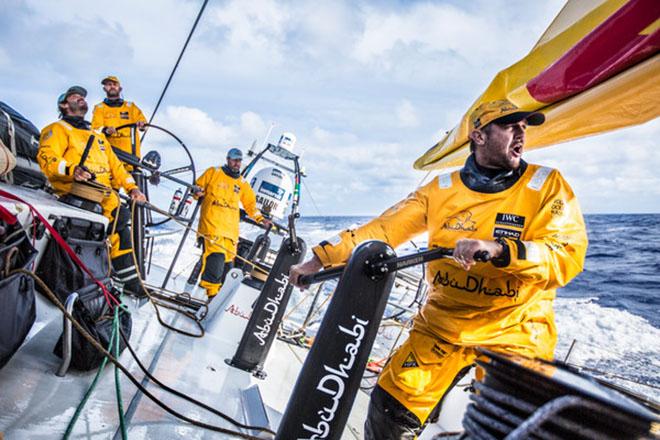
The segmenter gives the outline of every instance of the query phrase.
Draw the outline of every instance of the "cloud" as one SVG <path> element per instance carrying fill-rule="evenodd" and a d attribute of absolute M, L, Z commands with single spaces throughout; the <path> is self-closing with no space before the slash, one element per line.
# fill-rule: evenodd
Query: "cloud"
<path fill-rule="evenodd" d="M 629 128 L 595 137 L 587 138 L 556 146 L 528 153 L 528 160 L 549 165 L 560 170 L 572 186 L 579 198 L 584 212 L 658 212 L 658 200 L 660 200 L 660 176 L 656 171 L 660 166 L 660 154 L 656 141 L 660 136 L 660 120 L 656 119 L 641 126 Z"/>
<path fill-rule="evenodd" d="M 260 146 L 272 122 L 276 124 L 268 140 L 275 143 L 281 132 L 290 131 L 298 135 L 298 151 L 306 150 L 302 161 L 310 177 L 305 180 L 323 214 L 367 214 L 379 212 L 411 192 L 425 173 L 412 170 L 412 161 L 441 138 L 487 85 L 493 75 L 525 54 L 562 6 L 563 0 L 540 2 L 512 0 L 505 6 L 491 0 L 403 2 L 257 0 L 252 2 L 228 1 L 209 3 L 154 121 L 174 132 L 190 147 L 200 169 L 224 160 L 219 151 L 233 144 L 247 149 L 256 138 Z M 110 72 L 122 78 L 125 97 L 137 103 L 149 117 L 200 7 L 200 2 L 171 0 L 136 2 L 129 0 L 116 0 L 110 10 L 99 3 L 82 0 L 51 2 L 9 0 L 0 16 L 0 97 L 40 126 L 53 121 L 55 97 L 74 82 L 88 87 L 90 105 L 103 98 L 99 79 Z M 657 123 L 530 154 L 529 159 L 561 168 L 577 192 L 586 211 L 654 210 L 659 204 L 657 171 L 660 164 L 654 143 L 659 134 Z M 158 147 L 169 153 L 168 161 L 185 160 L 169 140 L 153 131 L 147 137 L 147 148 Z M 302 197 L 303 213 L 313 213 L 305 189 Z"/>
<path fill-rule="evenodd" d="M 414 52 L 428 55 L 436 52 L 474 52 L 478 56 L 482 45 L 475 29 L 487 33 L 491 27 L 490 21 L 450 5 L 442 4 L 418 3 L 403 11 L 367 9 L 364 32 L 354 48 L 353 57 L 364 63 L 375 63 L 387 69 L 392 67 L 392 59 L 385 56 L 400 45 Z"/>
<path fill-rule="evenodd" d="M 256 0 L 249 2 L 231 1 L 212 10 L 210 19 L 211 27 L 224 34 L 224 40 L 231 49 L 247 53 L 266 55 L 269 61 L 279 62 L 283 56 L 282 52 L 286 36 L 287 23 L 289 16 L 286 8 L 281 8 L 275 0 Z"/>
<path fill-rule="evenodd" d="M 225 155 L 229 147 L 237 146 L 245 152 L 250 148 L 253 141 L 262 141 L 265 133 L 265 124 L 259 114 L 248 111 L 236 116 L 230 116 L 222 120 L 218 120 L 199 108 L 183 106 L 167 106 L 157 120 L 157 125 L 166 128 L 177 136 L 184 143 L 191 153 L 198 175 L 209 167 L 221 165 L 225 163 Z M 156 150 L 162 155 L 162 170 L 166 170 L 189 165 L 190 160 L 175 140 L 168 135 L 157 129 L 150 129 L 145 139 L 143 151 Z M 162 188 L 172 189 L 170 183 L 163 183 Z M 187 181 L 190 175 L 179 176 Z"/>
<path fill-rule="evenodd" d="M 407 100 L 403 100 L 399 106 L 398 106 L 396 111 L 400 126 L 405 127 L 414 127 L 419 126 L 419 122 L 416 110 L 415 109 L 411 102 Z"/>

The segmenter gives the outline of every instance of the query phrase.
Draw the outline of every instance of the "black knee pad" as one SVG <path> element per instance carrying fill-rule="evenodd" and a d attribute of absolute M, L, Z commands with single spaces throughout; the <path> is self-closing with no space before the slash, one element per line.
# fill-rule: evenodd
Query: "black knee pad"
<path fill-rule="evenodd" d="M 204 281 L 215 284 L 221 283 L 223 278 L 225 262 L 225 255 L 221 253 L 213 253 L 207 256 L 206 261 L 205 268 L 201 279 Z"/>
<path fill-rule="evenodd" d="M 367 419 L 365 423 L 365 440 L 412 440 L 420 433 L 423 427 L 419 419 L 392 396 L 379 386 L 377 385 L 372 392 L 368 410 Z"/>
<path fill-rule="evenodd" d="M 226 278 L 227 274 L 233 267 L 234 266 L 233 261 L 225 263 L 224 262 L 224 267 L 222 276 L 221 277 L 221 282 L 224 283 Z"/>

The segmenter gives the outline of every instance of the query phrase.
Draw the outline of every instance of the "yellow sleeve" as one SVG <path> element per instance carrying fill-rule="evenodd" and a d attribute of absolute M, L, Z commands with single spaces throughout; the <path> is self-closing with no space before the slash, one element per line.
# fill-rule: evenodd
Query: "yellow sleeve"
<path fill-rule="evenodd" d="M 91 125 L 92 129 L 102 129 L 104 126 L 103 113 L 101 108 L 101 104 L 95 106 L 93 110 L 93 114 L 91 122 Z"/>
<path fill-rule="evenodd" d="M 410 194 L 407 198 L 390 208 L 378 217 L 356 229 L 343 231 L 339 235 L 322 242 L 313 249 L 314 254 L 319 258 L 325 268 L 345 262 L 354 248 L 359 244 L 367 240 L 382 240 L 394 248 L 427 230 L 428 193 L 432 185 L 438 186 L 435 178 L 431 183 Z"/>
<path fill-rule="evenodd" d="M 141 121 L 146 123 L 148 121 L 139 107 L 133 103 L 134 114 L 132 120 L 135 124 L 136 123 Z"/>
<path fill-rule="evenodd" d="M 588 242 L 585 224 L 578 201 L 569 185 L 556 170 L 548 183 L 548 188 L 542 208 L 530 223 L 529 229 L 532 233 L 531 241 L 507 238 L 499 242 L 506 244 L 504 254 L 492 263 L 499 268 L 503 271 L 513 275 L 520 279 L 537 285 L 544 290 L 553 289 L 564 286 L 583 270 Z"/>
<path fill-rule="evenodd" d="M 200 187 L 203 191 L 206 191 L 206 187 L 212 175 L 214 168 L 212 167 L 206 170 L 203 174 L 196 179 L 195 184 L 195 185 Z M 193 198 L 197 199 L 200 198 L 194 195 L 193 195 Z"/>
<path fill-rule="evenodd" d="M 256 207 L 256 197 L 254 192 L 251 186 L 244 180 L 242 180 L 242 187 L 240 195 L 241 204 L 245 210 L 249 217 L 260 223 L 264 218 L 260 211 Z"/>
<path fill-rule="evenodd" d="M 57 123 L 55 123 L 44 128 L 41 132 L 37 158 L 41 169 L 47 178 L 66 176 L 73 176 L 74 169 L 76 164 L 66 161 L 63 156 L 68 146 L 68 139 L 64 128 Z"/>
<path fill-rule="evenodd" d="M 128 193 L 134 189 L 138 188 L 134 179 L 128 172 L 121 161 L 118 158 L 111 147 L 105 149 L 106 151 L 113 179 L 116 180 Z M 100 137 L 106 142 L 106 145 L 110 145 L 105 136 L 99 133 L 94 134 Z"/>

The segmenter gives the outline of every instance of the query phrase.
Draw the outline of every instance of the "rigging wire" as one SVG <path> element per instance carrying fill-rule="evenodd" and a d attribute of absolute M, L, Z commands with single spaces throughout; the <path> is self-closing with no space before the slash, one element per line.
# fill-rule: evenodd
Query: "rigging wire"
<path fill-rule="evenodd" d="M 323 215 L 319 209 L 312 194 L 310 190 L 306 184 L 304 180 L 303 181 L 303 186 L 304 186 L 317 213 L 320 217 L 323 217 Z"/>
<path fill-rule="evenodd" d="M 119 368 L 130 381 L 148 398 L 154 403 L 172 415 L 192 425 L 225 434 L 247 439 L 251 439 L 258 440 L 255 436 L 209 424 L 189 417 L 175 410 L 166 404 L 143 386 L 117 358 L 107 350 L 83 328 L 79 322 L 69 313 L 58 298 L 36 274 L 25 269 L 14 269 L 10 275 L 17 273 L 21 273 L 32 278 L 47 296 L 72 324 L 84 339 L 100 352 L 112 363 Z M 274 434 L 274 432 L 267 428 L 257 427 L 250 427 L 251 429 Z"/>
<path fill-rule="evenodd" d="M 166 83 L 158 100 L 155 108 L 149 120 L 149 124 L 151 124 L 158 110 L 160 105 L 177 69 L 190 41 L 193 34 L 202 16 L 206 6 L 209 0 L 204 0 L 204 1 L 197 16 L 190 32 L 183 47 L 173 68 Z M 143 141 L 146 135 L 147 131 L 145 131 L 142 135 L 141 141 Z"/>

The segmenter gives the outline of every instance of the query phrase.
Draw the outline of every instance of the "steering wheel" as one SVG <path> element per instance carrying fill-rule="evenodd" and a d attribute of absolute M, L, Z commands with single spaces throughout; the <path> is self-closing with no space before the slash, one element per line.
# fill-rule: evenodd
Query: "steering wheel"
<path fill-rule="evenodd" d="M 172 137 L 186 153 L 187 163 L 183 166 L 166 167 L 165 171 L 135 156 L 126 153 L 122 154 L 118 154 L 121 160 L 142 170 L 147 172 L 148 181 L 152 186 L 157 186 L 161 178 L 167 179 L 185 187 L 187 192 L 193 186 L 196 179 L 196 173 L 194 161 L 188 148 L 180 138 L 170 131 L 160 126 L 152 124 L 145 123 L 144 127 L 156 129 Z M 153 227 L 161 225 L 171 220 L 168 216 L 161 219 L 154 219 L 149 215 L 149 220 L 145 226 L 149 227 Z M 117 131 L 127 128 L 131 128 L 131 136 L 136 136 L 135 130 L 137 126 L 136 122 L 115 127 Z M 175 157 L 181 157 L 179 154 Z"/>

